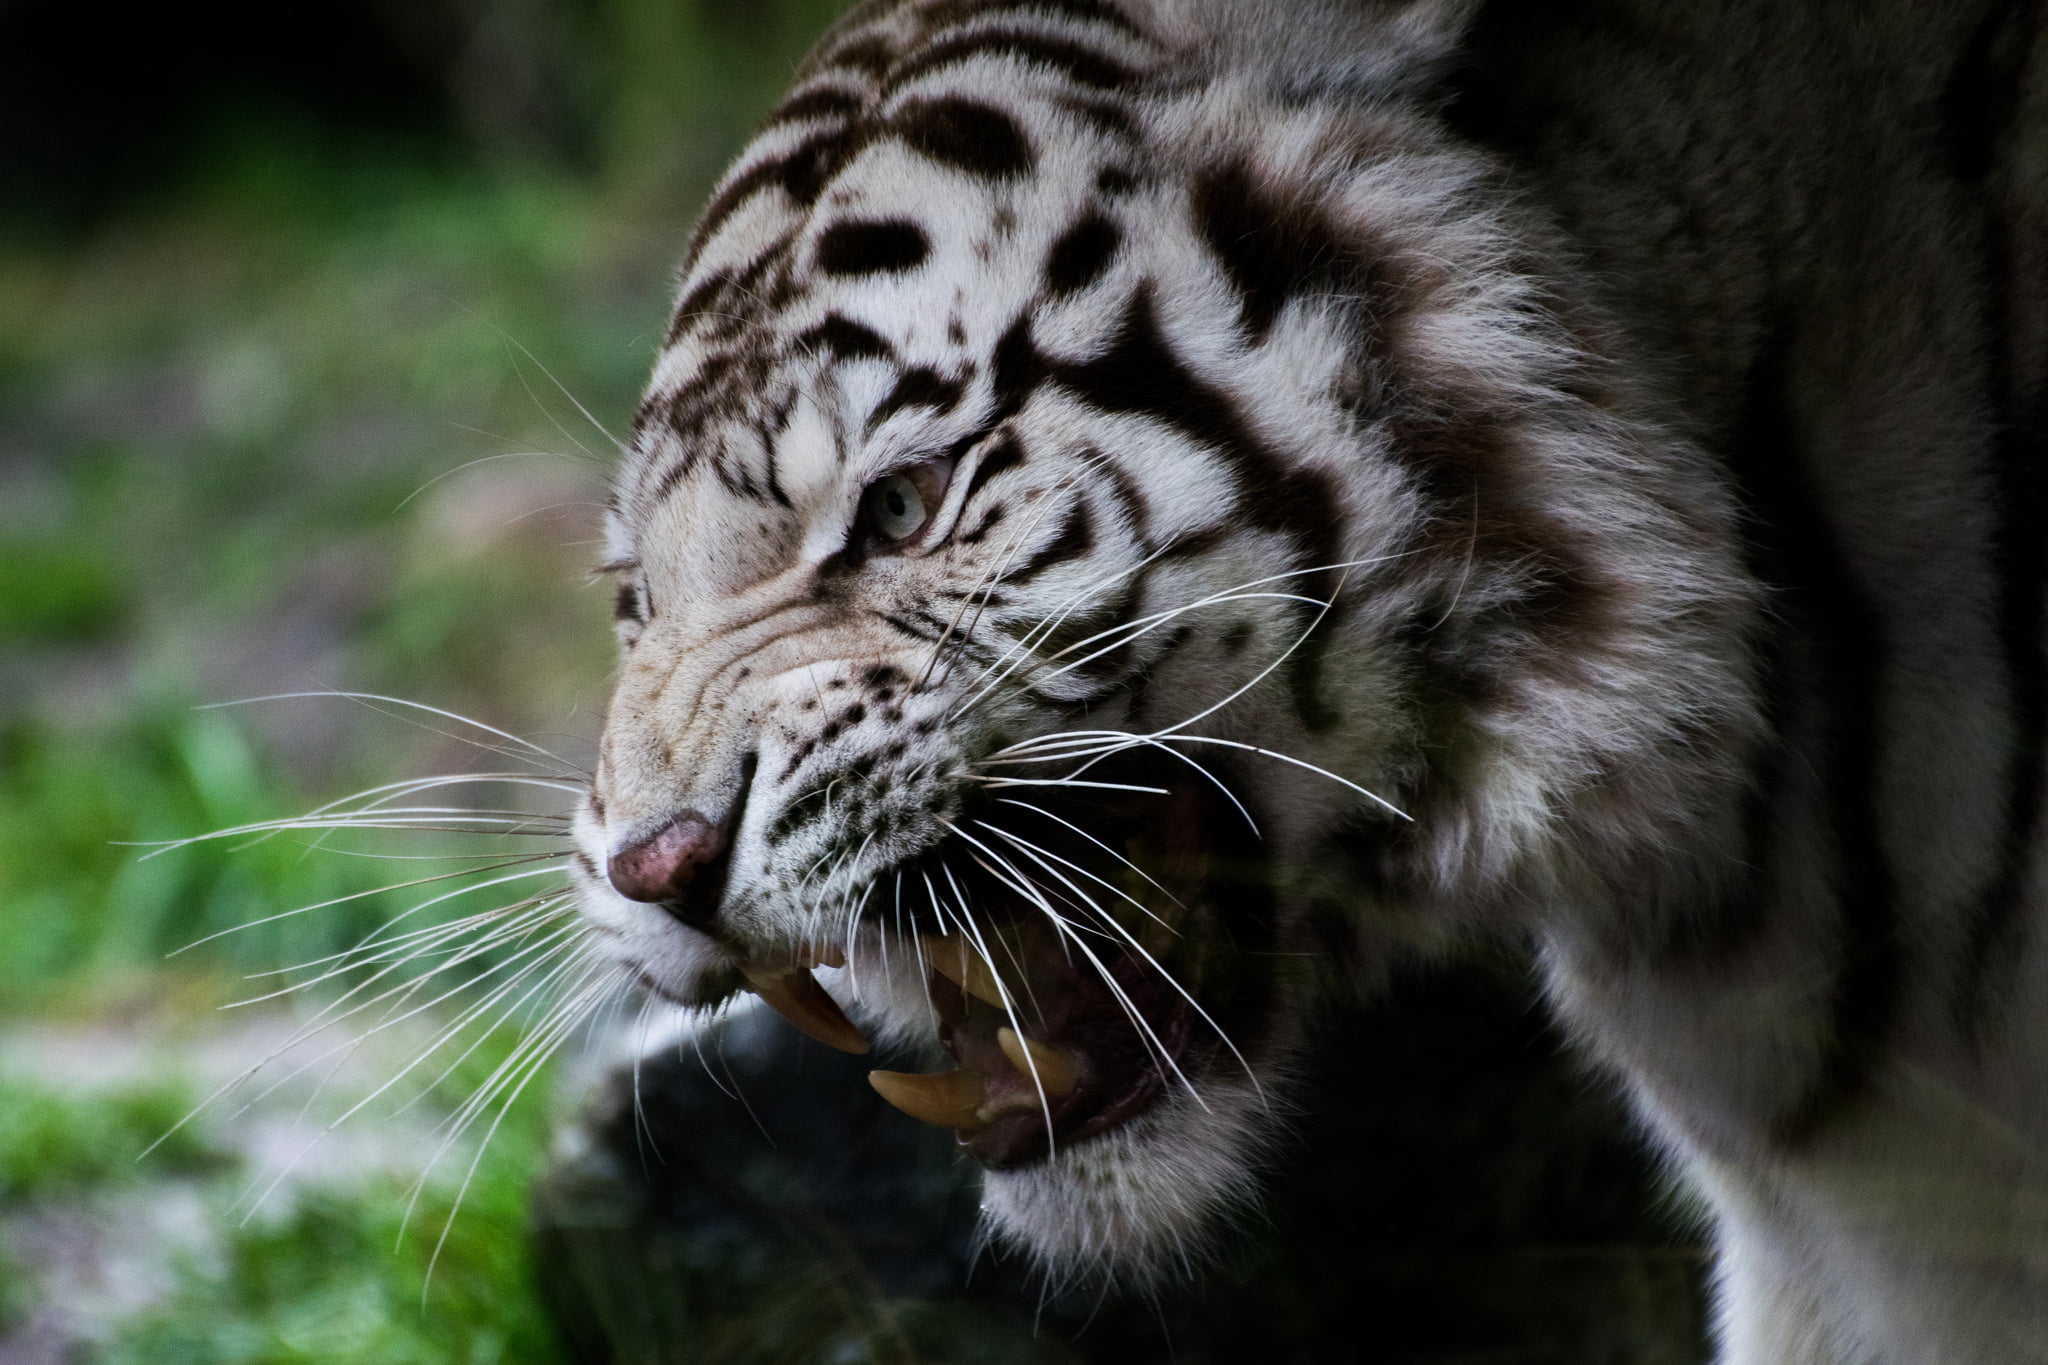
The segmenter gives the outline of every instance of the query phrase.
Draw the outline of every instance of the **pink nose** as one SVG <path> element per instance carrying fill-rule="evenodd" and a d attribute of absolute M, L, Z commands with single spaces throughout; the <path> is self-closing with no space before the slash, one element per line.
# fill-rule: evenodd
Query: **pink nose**
<path fill-rule="evenodd" d="M 608 863 L 609 880 L 620 895 L 636 901 L 652 903 L 678 900 L 701 868 L 722 858 L 727 846 L 727 831 L 696 811 L 685 811 L 654 834 L 613 854 Z"/>

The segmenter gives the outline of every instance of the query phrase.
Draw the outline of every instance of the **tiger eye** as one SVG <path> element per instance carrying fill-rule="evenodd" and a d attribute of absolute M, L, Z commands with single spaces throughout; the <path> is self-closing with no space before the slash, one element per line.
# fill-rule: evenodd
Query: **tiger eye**
<path fill-rule="evenodd" d="M 913 479 L 906 473 L 896 473 L 878 481 L 868 489 L 866 501 L 871 523 L 884 538 L 893 541 L 902 541 L 916 534 L 925 524 L 927 517 L 924 501 Z"/>
<path fill-rule="evenodd" d="M 862 497 L 862 514 L 867 526 L 879 541 L 892 544 L 909 542 L 925 531 L 942 500 L 949 479 L 951 462 L 934 460 L 893 472 L 878 479 L 868 486 Z"/>

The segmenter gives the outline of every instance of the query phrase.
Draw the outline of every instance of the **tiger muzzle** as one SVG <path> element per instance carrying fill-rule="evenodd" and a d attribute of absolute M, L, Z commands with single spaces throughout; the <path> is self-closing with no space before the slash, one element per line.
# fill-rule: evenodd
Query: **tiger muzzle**
<path fill-rule="evenodd" d="M 728 828 L 695 810 L 686 810 L 653 833 L 630 843 L 610 855 L 607 875 L 617 893 L 634 901 L 660 905 L 686 926 L 707 931 L 715 921 L 729 866 L 730 841 Z"/>

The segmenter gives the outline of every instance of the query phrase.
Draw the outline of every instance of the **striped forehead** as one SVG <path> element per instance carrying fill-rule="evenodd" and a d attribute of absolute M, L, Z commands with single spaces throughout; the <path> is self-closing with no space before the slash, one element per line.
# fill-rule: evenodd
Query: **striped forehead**
<path fill-rule="evenodd" d="M 1113 7 L 1088 0 L 1016 5 L 886 1 L 868 6 L 806 61 L 796 85 L 713 193 L 686 260 L 676 313 L 615 488 L 620 524 L 627 537 L 659 523 L 662 536 L 697 517 L 717 520 L 730 542 L 735 519 L 761 523 L 743 535 L 758 562 L 822 520 L 819 509 L 849 509 L 867 480 L 986 428 L 999 407 L 993 375 L 1004 341 L 1020 327 L 1081 342 L 1108 325 L 1118 308 L 1093 292 L 1130 293 L 1130 282 L 1114 283 L 1125 237 L 1117 211 L 1142 182 L 1141 133 L 1127 94 L 1163 51 Z"/>
<path fill-rule="evenodd" d="M 1051 101 L 988 102 L 911 91 L 864 125 L 858 144 L 839 148 L 840 169 L 806 202 L 767 169 L 807 155 L 816 129 L 772 126 L 716 194 L 683 284 L 675 324 L 635 426 L 634 457 L 621 474 L 621 507 L 630 522 L 651 514 L 686 486 L 708 482 L 789 505 L 827 500 L 973 425 L 992 350 L 1021 315 L 1044 313 L 1105 277 L 1125 238 L 1119 223 L 1135 184 L 1128 143 Z"/>

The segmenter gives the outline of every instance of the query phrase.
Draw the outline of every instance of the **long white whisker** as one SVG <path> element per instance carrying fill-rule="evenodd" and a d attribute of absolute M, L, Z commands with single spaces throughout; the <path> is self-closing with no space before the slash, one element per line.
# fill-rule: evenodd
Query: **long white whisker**
<path fill-rule="evenodd" d="M 288 910 L 241 923 L 194 940 L 166 954 L 167 958 L 174 957 L 225 936 L 285 919 L 357 900 L 438 882 L 543 860 L 553 861 L 558 855 L 550 854 L 531 854 L 503 860 L 489 868 L 470 867 L 375 888 Z"/>
<path fill-rule="evenodd" d="M 1034 674 L 1031 684 L 1038 686 L 1088 665 L 1171 623 L 1182 616 L 1203 608 L 1237 602 L 1259 600 L 1286 601 L 1321 606 L 1321 600 L 1294 594 L 1266 592 L 1219 594 L 1185 603 L 1116 625 L 1035 661 L 1041 666 L 1051 664 L 1098 641 L 1107 641 L 1082 657 L 1045 672 Z"/>
<path fill-rule="evenodd" d="M 965 894 L 949 868 L 941 867 L 955 896 L 959 911 L 957 922 L 965 934 L 969 935 L 986 968 L 997 980 L 1001 979 L 985 939 L 967 906 Z M 1030 1051 L 1025 1049 L 1025 1060 L 1044 1120 L 1048 1146 L 1048 1160 L 1057 1155 L 1049 1097 Z M 1012 991 L 1001 990 L 1002 1008 L 1013 1029 L 1021 1039 L 1029 1036 L 1015 1010 Z M 947 822 L 947 827 L 959 833 L 958 829 Z"/>
<path fill-rule="evenodd" d="M 1055 502 L 1049 498 L 1042 502 L 1035 515 L 1011 537 L 989 570 L 964 599 L 933 646 L 929 660 L 912 688 L 919 691 L 930 678 L 947 644 L 972 605 L 975 619 L 968 624 L 965 633 L 971 633 L 992 596 L 999 580 L 1031 535 L 1053 509 Z M 1054 491 L 1064 492 L 1082 477 L 1109 460 L 1106 451 L 1083 464 L 1054 486 Z"/>
<path fill-rule="evenodd" d="M 534 999 L 543 996 L 579 960 L 573 953 L 580 945 L 572 938 L 564 938 L 550 951 L 529 964 L 515 977 L 500 985 L 491 996 L 473 1003 L 458 1020 L 450 1024 L 414 1062 L 419 1065 L 499 1000 L 510 994 L 520 981 L 553 965 L 522 997 L 514 1001 L 463 1050 L 447 1063 L 440 1072 L 393 1113 L 402 1113 L 425 1096 L 432 1093 L 486 1042 L 508 1024 L 517 1013 Z"/>
<path fill-rule="evenodd" d="M 1101 849 L 1158 890 L 1176 905 L 1185 908 L 1182 902 L 1134 861 L 1078 825 L 1038 805 L 1013 798 L 997 798 L 999 803 L 1018 807 L 1059 823 Z"/>
<path fill-rule="evenodd" d="M 386 931 L 429 908 L 461 896 L 522 880 L 555 874 L 554 868 L 535 868 L 467 886 L 459 887 L 430 898 L 393 917 L 354 946 L 341 952 L 288 967 L 250 974 L 252 979 L 285 974 L 348 958 L 384 945 L 395 945 L 419 930 L 387 940 L 378 937 Z M 279 995 L 302 989 L 330 978 L 337 973 L 330 971 L 320 976 L 294 985 L 286 990 L 232 1003 L 222 1008 L 238 1008 L 275 998 Z M 502 914 L 503 907 L 429 928 L 436 930 L 469 924 L 482 917 Z"/>
<path fill-rule="evenodd" d="M 421 1052 L 397 1072 L 326 1124 L 267 1186 L 250 1211 L 251 1216 L 313 1147 L 352 1117 L 398 1084 L 408 1075 L 422 1065 L 502 995 L 514 990 L 532 974 L 543 969 L 556 955 L 570 952 L 576 946 L 573 940 L 559 938 L 551 950 L 523 969 L 438 1031 Z M 438 1002 L 433 1001 L 394 1020 L 386 1021 L 322 1055 L 323 1059 L 338 1052 L 337 1065 L 362 1046 L 373 1034 Z M 479 1039 L 420 1093 L 428 1093 L 503 1023 L 483 1032 Z M 414 1101 L 409 1101 L 395 1112 L 402 1112 Z M 544 977 L 535 990 L 544 988 L 546 981 Z M 466 989 L 473 981 L 457 989 Z M 307 1107 L 314 1101 L 309 1097 Z"/>
<path fill-rule="evenodd" d="M 285 1083 L 329 1058 L 336 1058 L 337 1066 L 349 1055 L 360 1048 L 371 1036 L 408 1019 L 448 998 L 452 995 L 475 984 L 475 979 L 462 983 L 456 990 L 418 1006 L 394 1018 L 387 1018 L 363 1033 L 350 1038 L 326 1050 L 307 1063 L 294 1069 L 267 1087 L 243 1106 L 242 1113 L 252 1104 L 256 1103 Z M 310 1152 L 330 1133 L 337 1127 L 342 1120 L 336 1119 L 307 1142 L 298 1153 L 278 1171 L 273 1178 L 254 1199 L 243 1219 L 245 1224 L 261 1207 L 275 1190 L 292 1172 L 304 1158 Z M 404 989 L 415 992 L 433 974 L 405 983 Z M 437 1040 L 422 1057 L 415 1061 L 415 1065 L 439 1046 L 441 1040 Z M 572 942 L 568 944 L 557 944 L 553 951 L 559 951 L 575 946 Z M 378 1094 L 396 1082 L 397 1077 L 379 1089 Z M 351 1114 L 362 1106 L 359 1104 L 347 1112 Z M 514 980 L 522 979 L 527 973 L 523 971 Z M 495 967 L 489 970 L 493 972 L 500 969 Z M 442 1040 L 449 1036 L 444 1032 Z M 313 1102 L 309 1097 L 308 1106 Z M 488 976 L 491 972 L 487 972 L 483 975 Z M 267 1063 L 259 1063 L 259 1067 Z M 326 1085 L 324 1080 L 320 1086 Z"/>
<path fill-rule="evenodd" d="M 562 893 L 546 891 L 489 909 L 383 936 L 403 917 L 396 917 L 374 931 L 374 935 L 345 950 L 291 966 L 246 974 L 245 980 L 261 980 L 327 967 L 320 975 L 290 985 L 282 994 L 300 992 L 340 975 L 404 957 L 408 960 L 429 957 L 475 933 L 485 935 L 474 943 L 494 942 L 509 933 L 515 918 L 539 908 Z M 236 1008 L 259 1001 L 247 1000 L 225 1004 L 222 1009 Z"/>
<path fill-rule="evenodd" d="M 1106 925 L 1149 965 L 1157 975 L 1174 989 L 1203 1020 L 1237 1059 L 1256 1090 L 1263 1094 L 1257 1077 L 1250 1065 L 1222 1027 L 1195 998 L 1123 924 L 1089 899 L 1089 903 Z M 1078 895 L 1084 895 L 1081 889 L 1048 863 L 1049 858 L 1101 883 L 1113 891 L 1117 888 L 1068 860 L 1041 848 L 1004 829 L 977 821 L 984 828 L 1014 845 Z M 1133 900 L 1142 909 L 1142 904 Z"/>
<path fill-rule="evenodd" d="M 1061 760 L 1077 761 L 1079 765 L 1057 779 L 1046 780 L 1047 785 L 1087 785 L 1079 776 L 1112 755 L 1135 748 L 1152 747 L 1194 769 L 1230 802 L 1255 835 L 1260 834 L 1258 823 L 1228 784 L 1205 766 L 1156 737 L 1117 730 L 1071 731 L 1041 737 L 1039 746 L 1050 753 L 1011 753 L 1027 747 L 1022 743 L 983 760 L 985 766 Z M 1010 781 L 1002 778 L 983 778 L 992 785 Z"/>
<path fill-rule="evenodd" d="M 971 686 L 979 687 L 947 717 L 950 724 L 980 704 L 1006 680 L 1035 657 L 1030 652 L 1036 641 L 1046 638 L 1078 608 L 1120 579 L 1139 573 L 1168 552 L 1169 546 L 1164 546 L 1123 569 L 1110 572 L 1077 590 L 1057 608 L 1018 638 Z"/>
<path fill-rule="evenodd" d="M 502 339 L 515 348 L 538 368 L 594 429 L 606 438 L 615 451 L 624 453 L 625 447 L 588 409 L 533 352 L 500 326 L 498 330 Z M 596 457 L 548 412 L 551 421 L 566 438 L 587 456 Z M 544 411 L 548 411 L 528 386 L 527 392 Z M 523 373 L 520 382 L 525 386 Z"/>
<path fill-rule="evenodd" d="M 1113 977 L 1108 968 L 1061 914 L 1057 914 L 1040 893 L 1029 889 L 1036 885 L 1004 857 L 968 833 L 948 823 L 947 827 L 958 837 L 1009 871 L 1013 886 L 1039 905 L 1062 935 L 1066 936 L 1095 969 L 1104 985 L 1118 1000 L 1133 1023 L 1154 1050 L 1156 1055 L 1176 1076 L 1199 1106 L 1208 1107 L 1151 1026 Z M 1111 919 L 1082 892 L 1083 902 L 1104 918 Z M 1002 876 L 993 868 L 988 868 L 992 875 Z"/>
<path fill-rule="evenodd" d="M 553 1024 L 543 1028 L 520 1045 L 519 1051 L 529 1054 L 522 1063 L 523 1075 L 517 1071 L 479 1091 L 479 1097 L 490 1097 L 510 1087 L 496 1115 L 480 1140 L 458 1189 L 424 1275 L 428 1285 L 451 1229 L 489 1144 L 520 1095 L 579 1024 L 590 1015 L 621 982 L 616 967 L 595 962 L 582 980 L 577 982 Z M 418 1182 L 405 1214 L 409 1221 L 428 1174 L 467 1126 L 457 1129 L 437 1152 Z"/>
<path fill-rule="evenodd" d="M 1033 779 L 976 775 L 974 780 L 991 787 L 1069 787 L 1124 791 L 1163 796 L 1170 794 L 1168 789 L 1150 786 L 1077 780 L 1066 778 Z"/>
<path fill-rule="evenodd" d="M 383 977 L 431 953 L 427 947 L 407 955 L 327 1006 L 293 1034 L 284 1044 L 243 1075 L 245 1079 L 280 1056 L 361 1013 L 389 1002 L 384 1015 L 374 1026 L 336 1046 L 356 1047 L 369 1037 L 439 1005 L 472 988 L 571 935 L 573 928 L 563 928 L 538 943 L 526 944 L 471 975 L 460 976 L 451 988 L 410 1009 L 403 1008 L 433 981 L 509 944 L 522 943 L 563 915 L 558 905 L 537 907 L 505 931 L 461 947 L 448 958 L 417 975 L 403 979 L 336 1015 L 336 1008 Z M 287 1073 L 244 1103 L 244 1109 L 331 1053 L 321 1053 L 311 1062 Z"/>
<path fill-rule="evenodd" d="M 1135 629 L 1149 630 L 1188 610 L 1229 601 L 1269 597 L 1295 601 L 1322 608 L 1308 629 L 1310 633 L 1335 602 L 1316 598 L 1286 594 L 1267 594 L 1247 592 L 1265 585 L 1324 572 L 1341 571 L 1348 574 L 1349 569 L 1368 566 L 1399 557 L 1408 552 L 1397 553 L 1287 571 L 1245 581 L 1192 602 L 1158 612 L 1151 617 L 1119 623 L 1094 634 L 1036 663 L 1049 663 L 1070 652 Z M 1027 650 L 1035 638 L 1042 638 L 1064 620 L 1079 603 L 1122 576 L 1143 569 L 1164 552 L 1165 547 L 1135 564 L 1090 584 L 1018 640 L 1011 651 Z M 980 703 L 991 690 L 1024 663 L 1023 659 L 957 709 L 949 719 L 955 719 Z M 1056 677 L 1087 661 L 1076 661 L 1047 677 Z M 1088 656 L 1092 659 L 1124 642 L 1120 641 Z"/>
<path fill-rule="evenodd" d="M 371 1037 L 435 1007 L 516 964 L 521 958 L 558 946 L 573 934 L 573 925 L 492 964 L 475 975 L 463 979 L 443 993 L 395 1014 L 389 1013 L 370 1028 L 339 1043 L 278 1078 L 246 1101 L 239 1113 L 335 1053 L 358 1048 Z M 247 1079 L 278 1057 L 361 1012 L 396 997 L 393 1008 L 398 1009 L 442 973 L 462 965 L 496 945 L 484 943 L 466 956 L 459 955 L 420 975 L 405 980 L 316 1027 L 304 1027 L 268 1057 L 249 1069 L 236 1082 Z"/>
<path fill-rule="evenodd" d="M 280 700 L 323 698 L 345 699 L 365 703 L 381 703 L 426 712 L 483 731 L 554 765 L 566 775 L 578 773 L 578 767 L 543 747 L 523 738 L 469 717 L 427 704 L 387 695 L 343 690 L 323 689 L 271 694 L 206 705 L 197 709 L 208 710 Z M 448 734 L 432 727 L 425 727 L 432 733 Z"/>

